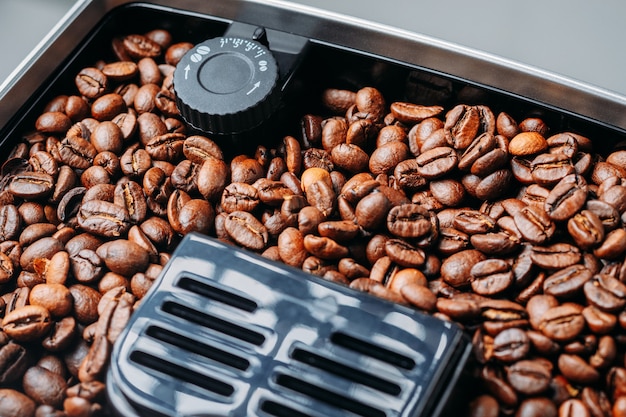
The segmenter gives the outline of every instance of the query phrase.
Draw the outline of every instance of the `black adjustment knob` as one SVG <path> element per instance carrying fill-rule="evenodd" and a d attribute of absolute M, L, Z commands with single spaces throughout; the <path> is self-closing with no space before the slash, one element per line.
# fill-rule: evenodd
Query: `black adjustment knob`
<path fill-rule="evenodd" d="M 280 89 L 278 85 L 279 72 L 277 62 L 268 48 L 255 40 L 236 37 L 219 37 L 202 42 L 185 54 L 178 64 L 174 74 L 174 88 L 177 98 L 177 104 L 183 118 L 194 127 L 203 131 L 214 134 L 235 134 L 249 130 L 260 124 L 272 115 L 279 105 L 280 99 Z"/>

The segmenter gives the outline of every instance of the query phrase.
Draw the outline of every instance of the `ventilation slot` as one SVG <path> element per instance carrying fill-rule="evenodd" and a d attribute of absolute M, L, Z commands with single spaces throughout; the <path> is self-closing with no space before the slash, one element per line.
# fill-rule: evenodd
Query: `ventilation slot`
<path fill-rule="evenodd" d="M 336 332 L 331 335 L 331 342 L 337 345 L 374 358 L 405 369 L 410 370 L 414 368 L 416 364 L 414 360 L 406 356 L 372 343 L 365 340 L 359 339 L 341 332 Z"/>
<path fill-rule="evenodd" d="M 273 416 L 278 417 L 311 417 L 310 415 L 303 413 L 292 408 L 273 401 L 265 400 L 261 405 L 260 409 L 265 412 Z"/>
<path fill-rule="evenodd" d="M 279 374 L 276 379 L 277 384 L 315 399 L 326 403 L 343 410 L 365 417 L 386 417 L 385 412 L 340 394 L 330 391 L 289 375 Z"/>
<path fill-rule="evenodd" d="M 168 330 L 154 326 L 150 326 L 146 331 L 147 335 L 153 338 L 177 347 L 223 364 L 244 371 L 251 365 L 248 360 L 222 350 Z"/>
<path fill-rule="evenodd" d="M 130 360 L 138 364 L 162 373 L 169 378 L 175 378 L 192 384 L 204 389 L 215 393 L 222 396 L 228 397 L 233 394 L 234 389 L 231 385 L 205 375 L 172 363 L 144 352 L 138 351 L 133 351 L 130 356 Z"/>
<path fill-rule="evenodd" d="M 400 386 L 373 375 L 343 364 L 336 361 L 296 347 L 291 354 L 293 359 L 352 381 L 360 384 L 365 385 L 385 393 L 396 396 L 401 392 Z"/>
<path fill-rule="evenodd" d="M 165 302 L 162 307 L 162 311 L 176 316 L 185 320 L 222 333 L 246 342 L 259 346 L 264 343 L 265 338 L 262 334 L 227 321 L 217 317 L 206 314 L 174 302 Z"/>
<path fill-rule="evenodd" d="M 182 277 L 176 286 L 213 300 L 220 302 L 247 312 L 252 312 L 257 309 L 258 305 L 254 301 L 213 286 L 207 284 L 187 277 Z"/>

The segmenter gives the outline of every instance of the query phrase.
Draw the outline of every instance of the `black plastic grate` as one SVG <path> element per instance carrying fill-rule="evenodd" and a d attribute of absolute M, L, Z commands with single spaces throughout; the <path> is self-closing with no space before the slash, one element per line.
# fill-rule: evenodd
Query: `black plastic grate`
<path fill-rule="evenodd" d="M 210 315 L 183 305 L 173 302 L 168 301 L 163 304 L 162 311 L 173 315 L 181 319 L 224 334 L 249 343 L 259 346 L 265 342 L 265 338 L 263 334 L 259 333 L 213 315 Z"/>

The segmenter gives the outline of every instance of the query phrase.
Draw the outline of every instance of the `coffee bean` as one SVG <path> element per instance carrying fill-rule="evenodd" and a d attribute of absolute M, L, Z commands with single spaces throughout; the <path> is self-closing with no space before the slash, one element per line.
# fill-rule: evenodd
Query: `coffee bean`
<path fill-rule="evenodd" d="M 2 330 L 13 339 L 19 342 L 29 342 L 38 340 L 45 336 L 51 328 L 53 323 L 51 319 L 50 314 L 46 308 L 36 305 L 25 305 L 6 314 L 2 322 Z"/>
<path fill-rule="evenodd" d="M 580 310 L 570 305 L 565 304 L 553 307 L 546 310 L 539 322 L 539 329 L 547 336 L 557 341 L 567 341 L 571 340 L 581 333 L 585 325 L 585 322 Z"/>
<path fill-rule="evenodd" d="M 250 249 L 256 250 L 260 250 L 266 247 L 268 240 L 268 232 L 264 225 L 257 220 L 252 214 L 242 211 L 236 211 L 231 213 L 227 216 L 225 225 L 228 235 L 239 244 Z"/>
<path fill-rule="evenodd" d="M 96 68 L 90 68 L 92 67 L 81 70 L 76 76 L 75 81 L 76 86 L 80 94 L 90 99 L 94 99 L 101 96 L 106 90 L 108 86 L 108 78 L 104 73 Z"/>
<path fill-rule="evenodd" d="M 545 392 L 549 386 L 551 375 L 550 369 L 542 361 L 534 360 L 521 360 L 511 365 L 507 370 L 507 378 L 510 384 L 519 392 L 526 395 L 535 395 Z"/>
<path fill-rule="evenodd" d="M 130 277 L 137 272 L 144 271 L 149 262 L 149 254 L 144 248 L 135 243 L 125 239 L 118 239 L 102 244 L 96 251 L 97 254 L 111 271 L 127 277 Z"/>
<path fill-rule="evenodd" d="M 82 204 L 77 215 L 78 224 L 85 230 L 100 236 L 109 237 L 114 237 L 126 234 L 131 225 L 131 220 L 128 213 L 124 207 L 106 201 L 98 200 L 91 200 Z"/>

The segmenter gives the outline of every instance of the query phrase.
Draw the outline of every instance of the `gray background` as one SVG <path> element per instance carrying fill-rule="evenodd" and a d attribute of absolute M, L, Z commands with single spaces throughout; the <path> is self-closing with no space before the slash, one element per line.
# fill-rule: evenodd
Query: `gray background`
<path fill-rule="evenodd" d="M 604 0 L 596 3 L 583 0 L 528 0 L 523 2 L 475 0 L 434 1 L 396 0 L 295 0 L 294 2 L 338 12 L 420 33 L 511 59 L 626 95 L 626 50 L 623 45 L 626 40 L 626 2 L 619 0 Z M 0 83 L 5 79 L 69 9 L 75 0 L 0 0 Z"/>

